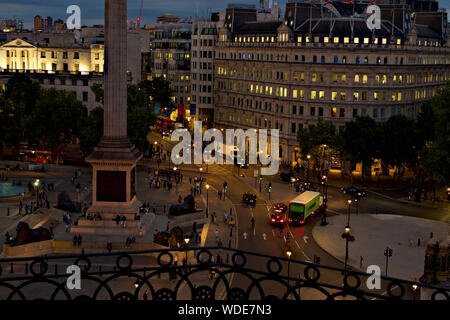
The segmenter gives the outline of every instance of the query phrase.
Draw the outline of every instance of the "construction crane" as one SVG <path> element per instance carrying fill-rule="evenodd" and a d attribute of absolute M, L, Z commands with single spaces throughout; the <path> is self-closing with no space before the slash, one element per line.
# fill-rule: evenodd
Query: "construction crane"
<path fill-rule="evenodd" d="M 144 0 L 141 0 L 140 13 L 138 18 L 137 19 L 137 27 L 140 28 L 141 19 L 142 19 L 143 3 Z"/>

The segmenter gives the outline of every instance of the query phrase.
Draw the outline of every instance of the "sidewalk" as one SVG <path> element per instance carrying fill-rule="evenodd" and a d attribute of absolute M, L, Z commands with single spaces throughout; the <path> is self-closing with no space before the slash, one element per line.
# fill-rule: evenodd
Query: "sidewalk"
<path fill-rule="evenodd" d="M 418 280 L 423 274 L 426 245 L 432 231 L 434 240 L 442 240 L 447 239 L 448 227 L 446 223 L 426 219 L 404 216 L 380 214 L 376 215 L 370 214 L 352 214 L 350 221 L 351 233 L 355 238 L 355 242 L 349 242 L 349 257 L 348 264 L 358 270 L 365 272 L 368 265 L 379 265 L 383 276 L 386 270 L 386 258 L 383 253 L 387 246 L 392 249 L 393 253 L 388 262 L 388 276 L 411 280 Z M 326 228 L 316 224 L 312 231 L 314 239 L 319 246 L 340 261 L 344 262 L 346 241 L 341 236 L 347 223 L 347 215 L 338 215 L 327 218 L 329 223 Z M 360 268 L 361 256 L 362 260 L 362 268 Z M 420 246 L 417 245 L 420 237 Z"/>

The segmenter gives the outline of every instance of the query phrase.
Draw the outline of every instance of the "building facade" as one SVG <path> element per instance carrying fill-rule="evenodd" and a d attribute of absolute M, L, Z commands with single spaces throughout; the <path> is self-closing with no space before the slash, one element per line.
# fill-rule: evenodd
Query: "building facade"
<path fill-rule="evenodd" d="M 193 22 L 192 28 L 191 70 L 191 112 L 195 109 L 195 120 L 202 121 L 204 126 L 211 127 L 214 119 L 214 68 L 215 48 L 218 37 L 218 31 L 219 21 L 200 20 Z"/>
<path fill-rule="evenodd" d="M 151 74 L 150 79 L 161 77 L 170 81 L 174 96 L 173 103 L 178 107 L 177 110 L 184 110 L 191 102 L 191 88 L 190 84 L 191 70 L 191 45 L 192 21 L 188 19 L 179 19 L 175 24 L 173 16 L 167 17 L 168 16 L 160 17 L 159 22 L 152 27 L 148 26 L 154 33 L 154 38 L 150 40 L 151 62 Z"/>
<path fill-rule="evenodd" d="M 431 98 L 450 78 L 450 43 L 447 38 L 446 13 L 442 12 L 413 13 L 408 5 L 380 5 L 382 10 L 382 29 L 373 32 L 366 27 L 365 5 L 355 4 L 358 15 L 353 15 L 352 6 L 341 3 L 330 3 L 324 7 L 295 2 L 286 4 L 284 21 L 257 22 L 247 8 L 228 10 L 224 28 L 220 28 L 216 51 L 215 68 L 215 124 L 220 127 L 280 129 L 280 156 L 282 160 L 295 163 L 301 158 L 297 140 L 298 129 L 316 123 L 320 119 L 332 121 L 341 132 L 346 124 L 357 116 L 369 116 L 378 121 L 386 121 L 390 116 L 401 114 L 412 118 L 416 117 L 423 102 Z M 424 25 L 426 15 L 441 23 Z"/>

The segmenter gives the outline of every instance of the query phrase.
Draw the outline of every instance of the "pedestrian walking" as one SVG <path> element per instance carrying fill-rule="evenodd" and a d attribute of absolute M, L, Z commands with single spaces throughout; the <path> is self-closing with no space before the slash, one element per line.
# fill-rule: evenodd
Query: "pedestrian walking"
<path fill-rule="evenodd" d="M 166 225 L 166 232 L 169 232 L 170 222 L 169 220 Z"/>
<path fill-rule="evenodd" d="M 224 223 L 227 224 L 228 222 L 228 216 L 227 212 L 224 212 Z"/>
<path fill-rule="evenodd" d="M 78 239 L 76 235 L 74 235 L 73 238 L 73 246 L 75 247 L 77 245 Z"/>
<path fill-rule="evenodd" d="M 216 230 L 215 232 L 214 232 L 216 240 L 217 243 L 219 239 L 219 233 L 217 229 Z"/>
<path fill-rule="evenodd" d="M 78 247 L 80 247 L 82 243 L 82 236 L 80 235 L 78 235 L 77 241 Z"/>

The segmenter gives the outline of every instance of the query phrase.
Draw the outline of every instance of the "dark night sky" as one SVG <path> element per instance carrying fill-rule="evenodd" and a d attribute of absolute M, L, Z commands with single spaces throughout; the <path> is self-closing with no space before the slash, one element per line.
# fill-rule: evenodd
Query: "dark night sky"
<path fill-rule="evenodd" d="M 82 25 L 103 24 L 104 12 L 104 0 L 0 0 L 0 19 L 13 18 L 17 18 L 23 20 L 26 28 L 32 28 L 34 16 L 39 15 L 43 17 L 52 16 L 54 20 L 60 18 L 66 21 L 67 17 L 66 10 L 69 5 L 78 5 L 81 9 L 81 20 Z M 168 13 L 183 17 L 195 16 L 197 9 L 200 16 L 205 13 L 209 8 L 211 12 L 223 11 L 226 7 L 228 3 L 235 3 L 258 4 L 260 0 L 144 0 L 144 6 L 141 25 L 148 23 L 155 23 L 157 16 Z M 134 20 L 138 17 L 141 0 L 128 0 L 128 19 Z M 284 4 L 286 0 L 282 0 L 277 2 Z"/>
<path fill-rule="evenodd" d="M 66 20 L 68 16 L 65 9 L 72 4 L 79 5 L 81 9 L 82 19 L 82 25 L 103 24 L 104 10 L 104 0 L 0 0 L 0 19 L 11 18 L 17 18 L 23 20 L 26 28 L 33 28 L 33 19 L 35 15 L 48 16 L 52 16 L 55 20 L 59 18 Z M 143 21 L 142 25 L 146 23 L 152 23 L 156 22 L 156 17 L 166 13 L 170 13 L 182 17 L 196 16 L 197 9 L 200 16 L 204 16 L 208 9 L 212 12 L 223 11 L 229 3 L 259 4 L 259 0 L 144 0 Z M 140 0 L 128 0 L 128 18 L 135 21 L 139 14 Z M 450 0 L 439 0 L 440 7 L 450 9 Z M 282 9 L 288 0 L 277 0 Z"/>

